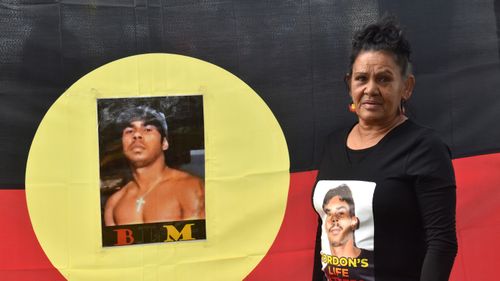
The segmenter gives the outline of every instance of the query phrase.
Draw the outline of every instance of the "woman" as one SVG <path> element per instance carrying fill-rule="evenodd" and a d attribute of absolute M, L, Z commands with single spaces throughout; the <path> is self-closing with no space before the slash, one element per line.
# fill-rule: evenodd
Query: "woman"
<path fill-rule="evenodd" d="M 457 249 L 455 226 L 455 181 L 448 147 L 429 129 L 416 124 L 405 115 L 404 104 L 411 96 L 415 83 L 415 78 L 411 72 L 410 47 L 402 32 L 393 19 L 385 18 L 375 24 L 369 25 L 354 34 L 351 59 L 351 70 L 345 78 L 352 101 L 350 108 L 357 116 L 358 122 L 352 126 L 331 135 L 327 141 L 313 197 L 313 204 L 320 217 L 314 273 L 314 280 L 439 281 L 448 280 Z M 350 192 L 337 193 L 339 187 L 347 190 L 346 185 Z"/>

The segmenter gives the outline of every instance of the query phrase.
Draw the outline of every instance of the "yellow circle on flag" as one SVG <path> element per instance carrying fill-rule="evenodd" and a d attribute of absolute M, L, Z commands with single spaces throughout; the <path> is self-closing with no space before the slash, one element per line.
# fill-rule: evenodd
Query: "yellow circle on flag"
<path fill-rule="evenodd" d="M 28 158 L 26 178 L 26 190 L 29 213 L 37 238 L 50 261 L 70 281 L 107 280 L 136 281 L 179 280 L 241 280 L 258 264 L 272 244 L 279 230 L 284 214 L 289 184 L 289 160 L 286 142 L 278 122 L 262 99 L 247 85 L 235 76 L 221 68 L 200 60 L 184 56 L 168 54 L 148 54 L 124 58 L 100 67 L 82 78 L 66 91 L 51 107 L 40 124 L 33 141 Z M 206 240 L 136 245 L 116 247 L 102 247 L 97 106 L 97 99 L 106 98 L 151 97 L 173 95 L 202 95 L 205 127 L 205 180 Z"/>

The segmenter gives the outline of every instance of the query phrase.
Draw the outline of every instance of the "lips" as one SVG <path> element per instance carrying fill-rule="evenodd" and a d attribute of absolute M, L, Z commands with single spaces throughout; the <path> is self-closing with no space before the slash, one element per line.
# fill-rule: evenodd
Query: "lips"
<path fill-rule="evenodd" d="M 383 105 L 382 104 L 382 103 L 378 101 L 372 100 L 365 100 L 367 101 L 363 101 L 361 104 L 364 108 L 369 110 L 372 109 L 376 109 Z"/>
<path fill-rule="evenodd" d="M 138 150 L 142 150 L 146 148 L 145 147 L 143 144 L 139 143 L 134 143 L 130 145 L 129 148 L 129 149 L 134 151 Z"/>
<path fill-rule="evenodd" d="M 332 226 L 334 227 L 329 228 L 329 232 L 333 234 L 339 234 L 342 230 L 342 228 L 337 226 Z"/>
<path fill-rule="evenodd" d="M 362 104 L 363 105 L 381 105 L 382 103 L 378 101 L 374 100 L 365 100 L 367 101 L 363 101 Z"/>

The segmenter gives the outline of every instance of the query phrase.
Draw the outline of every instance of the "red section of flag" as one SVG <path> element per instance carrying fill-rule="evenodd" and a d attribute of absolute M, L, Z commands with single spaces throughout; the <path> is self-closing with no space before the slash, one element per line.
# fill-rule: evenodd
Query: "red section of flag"
<path fill-rule="evenodd" d="M 498 252 L 500 248 L 500 154 L 491 154 L 453 160 L 457 183 L 457 232 L 459 247 L 458 254 L 450 280 L 455 281 L 492 280 L 497 276 L 498 262 Z"/>
<path fill-rule="evenodd" d="M 0 236 L 0 280 L 5 281 L 64 281 L 66 280 L 52 265 L 44 253 L 39 244 L 34 233 L 28 214 L 24 190 L 0 190 L 0 223 L 1 227 Z"/>
<path fill-rule="evenodd" d="M 491 154 L 453 160 L 457 181 L 457 232 L 459 243 L 459 250 L 450 281 L 460 281 L 489 280 L 491 276 L 496 276 L 497 253 L 500 248 L 500 193 L 500 154 Z M 261 262 L 244 280 L 249 281 L 258 281 L 289 280 L 302 281 L 311 280 L 313 261 L 313 255 L 317 218 L 313 210 L 311 200 L 312 188 L 315 181 L 316 171 L 292 173 L 285 216 L 277 237 L 268 253 Z M 37 241 L 28 216 L 24 190 L 0 190 L 0 224 L 2 228 L 0 232 L 0 281 L 61 281 L 65 280 L 50 263 Z"/>
<path fill-rule="evenodd" d="M 317 171 L 292 173 L 291 177 L 286 210 L 282 225 L 272 246 L 266 255 L 256 268 L 245 278 L 246 281 L 303 280 L 311 280 L 312 276 L 313 262 L 317 223 L 318 218 L 312 207 L 312 190 L 316 177 Z"/>

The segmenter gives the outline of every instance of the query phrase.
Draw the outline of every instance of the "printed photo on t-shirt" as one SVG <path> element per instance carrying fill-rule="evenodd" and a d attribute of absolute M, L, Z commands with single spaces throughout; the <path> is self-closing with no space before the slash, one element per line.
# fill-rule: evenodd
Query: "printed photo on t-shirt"
<path fill-rule="evenodd" d="M 322 219 L 321 252 L 321 260 L 326 279 L 332 281 L 374 281 L 374 268 L 375 264 L 373 256 L 374 244 L 374 229 L 372 205 L 374 192 L 376 184 L 374 182 L 356 181 L 321 180 L 316 185 L 313 197 L 314 207 Z"/>

